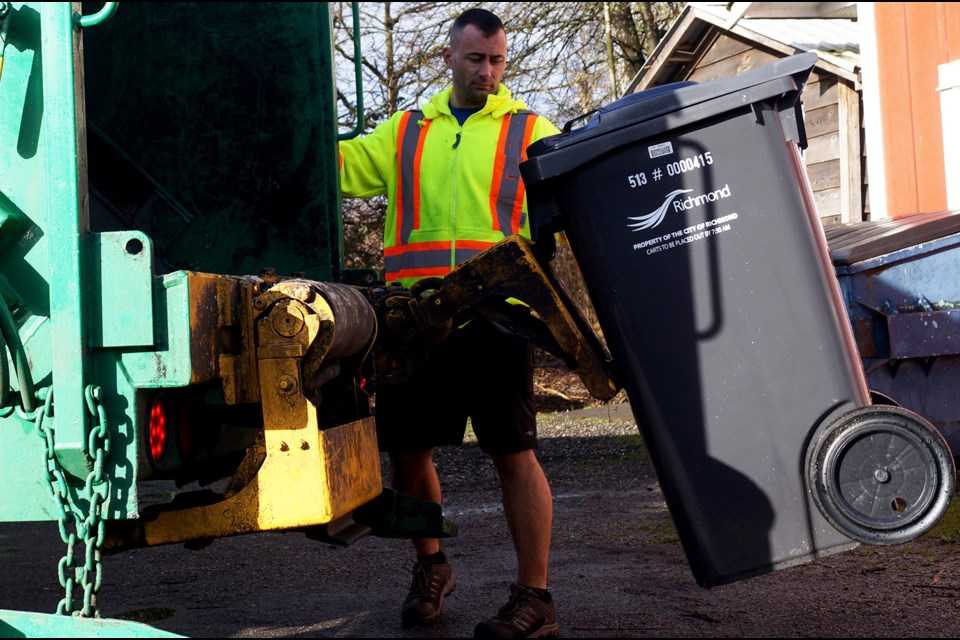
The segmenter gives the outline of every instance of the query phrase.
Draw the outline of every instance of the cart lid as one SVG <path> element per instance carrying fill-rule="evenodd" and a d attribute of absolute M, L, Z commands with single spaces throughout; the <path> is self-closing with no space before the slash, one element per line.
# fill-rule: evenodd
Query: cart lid
<path fill-rule="evenodd" d="M 527 184 L 561 175 L 590 162 L 598 156 L 619 146 L 707 119 L 733 109 L 772 99 L 777 100 L 781 112 L 794 106 L 805 82 L 818 58 L 814 51 L 786 57 L 733 77 L 707 83 L 677 82 L 630 95 L 566 123 L 561 133 L 537 141 L 527 149 L 528 159 L 522 166 L 524 180 Z M 575 124 L 587 119 L 586 124 L 575 128 Z M 791 111 L 787 116 L 793 118 Z"/>

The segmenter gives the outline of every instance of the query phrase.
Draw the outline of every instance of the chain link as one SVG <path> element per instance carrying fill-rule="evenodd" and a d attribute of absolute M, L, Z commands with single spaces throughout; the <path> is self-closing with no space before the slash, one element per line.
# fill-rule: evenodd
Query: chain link
<path fill-rule="evenodd" d="M 58 564 L 59 579 L 66 596 L 58 603 L 57 614 L 99 618 L 95 600 L 102 581 L 101 551 L 106 531 L 101 510 L 109 495 L 109 482 L 104 469 L 110 450 L 110 443 L 105 410 L 101 404 L 99 387 L 87 386 L 84 395 L 93 422 L 86 444 L 86 451 L 93 461 L 92 468 L 85 478 L 83 487 L 75 490 L 76 500 L 54 450 L 53 392 L 51 387 L 38 390 L 37 396 L 43 405 L 30 414 L 17 409 L 22 418 L 34 420 L 36 434 L 44 441 L 43 464 L 54 501 L 56 505 L 60 535 L 67 548 L 66 554 Z M 79 565 L 75 553 L 78 540 L 84 545 L 83 562 Z M 82 607 L 78 609 L 73 592 L 79 587 L 83 590 Z M 83 501 L 90 505 L 84 509 Z M 76 531 L 70 531 L 71 524 Z"/>

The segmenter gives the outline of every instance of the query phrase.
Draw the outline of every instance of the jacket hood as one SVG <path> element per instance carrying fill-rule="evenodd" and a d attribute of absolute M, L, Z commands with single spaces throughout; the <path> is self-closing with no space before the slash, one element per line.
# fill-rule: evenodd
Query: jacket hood
<path fill-rule="evenodd" d="M 500 118 L 507 114 L 513 114 L 520 110 L 528 109 L 526 105 L 522 100 L 512 98 L 509 90 L 505 85 L 500 84 L 496 93 L 488 95 L 486 105 L 480 110 L 480 114 L 489 114 L 495 118 Z M 421 107 L 425 119 L 434 119 L 443 114 L 452 115 L 449 104 L 449 100 L 452 93 L 452 86 L 431 97 L 430 101 Z"/>

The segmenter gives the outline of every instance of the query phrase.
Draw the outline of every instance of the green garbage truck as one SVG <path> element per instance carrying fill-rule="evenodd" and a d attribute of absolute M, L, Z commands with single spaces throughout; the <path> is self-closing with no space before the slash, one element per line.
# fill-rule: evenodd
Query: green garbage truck
<path fill-rule="evenodd" d="M 66 549 L 58 577 L 65 590 L 59 608 L 66 624 L 95 623 L 102 554 L 170 542 L 199 547 L 218 537 L 268 530 L 300 530 L 318 539 L 347 545 L 365 535 L 456 535 L 456 525 L 442 516 L 439 506 L 393 493 L 383 485 L 369 394 L 380 381 L 402 376 L 421 335 L 482 300 L 493 310 L 521 283 L 543 314 L 515 319 L 515 326 L 583 369 L 600 397 L 616 393 L 601 348 L 522 242 L 515 238 L 494 253 L 511 252 L 510 268 L 481 269 L 487 288 L 478 296 L 475 280 L 447 283 L 443 300 L 434 299 L 424 314 L 410 291 L 383 287 L 376 269 L 344 269 L 337 144 L 338 134 L 332 16 L 325 3 L 93 3 L 0 2 L 0 345 L 0 467 L 4 473 L 0 522 L 58 521 Z M 0 612 L 0 625 L 19 632 L 66 631 L 42 614 Z M 170 481 L 179 489 L 162 503 L 142 492 L 145 482 Z M 105 620 L 83 634 L 109 633 Z"/>

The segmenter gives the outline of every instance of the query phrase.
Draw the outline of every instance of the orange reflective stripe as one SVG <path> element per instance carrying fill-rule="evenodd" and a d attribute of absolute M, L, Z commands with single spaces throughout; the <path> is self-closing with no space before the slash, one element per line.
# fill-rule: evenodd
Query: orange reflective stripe
<path fill-rule="evenodd" d="M 437 268 L 422 268 L 406 269 L 385 273 L 385 282 L 394 282 L 406 278 L 444 277 L 453 270 L 448 267 L 439 267 Z"/>
<path fill-rule="evenodd" d="M 517 192 L 514 201 L 511 220 L 513 233 L 518 233 L 523 223 L 522 217 L 523 211 L 522 211 L 525 194 L 525 188 L 521 178 L 518 183 Z M 520 163 L 528 159 L 526 151 L 532 137 L 534 126 L 536 122 L 536 117 L 526 117 L 526 124 L 522 138 Z"/>
<path fill-rule="evenodd" d="M 488 241 L 459 239 L 456 242 L 457 249 L 477 249 L 484 250 L 496 244 Z"/>
<path fill-rule="evenodd" d="M 450 242 L 437 241 L 433 242 L 412 243 L 396 247 L 385 248 L 384 255 L 386 279 L 392 281 L 401 278 L 429 275 L 445 275 L 453 270 L 454 265 L 458 265 L 493 246 L 495 242 L 483 241 L 456 241 L 453 264 L 451 263 Z"/>
<path fill-rule="evenodd" d="M 413 175 L 414 181 L 414 210 L 413 225 L 411 230 L 420 228 L 420 183 L 422 156 L 427 132 L 433 120 L 426 120 L 424 125 L 420 129 L 420 134 L 418 140 L 415 154 Z M 409 237 L 409 231 L 404 238 L 405 242 Z M 418 117 L 422 118 L 422 114 Z"/>
<path fill-rule="evenodd" d="M 423 143 L 431 121 L 427 120 L 423 126 L 418 125 L 424 115 L 419 111 L 409 111 L 404 114 L 399 125 L 398 136 L 399 151 L 397 155 L 398 169 L 396 216 L 396 232 L 397 244 L 405 243 L 413 230 L 419 228 L 420 208 L 420 189 L 419 182 Z"/>
<path fill-rule="evenodd" d="M 392 247 L 385 247 L 384 252 L 384 256 L 391 256 L 398 255 L 404 252 L 409 251 L 442 250 L 449 251 L 452 245 L 451 241 L 435 241 L 431 242 L 423 242 L 410 244 L 400 245 Z"/>
<path fill-rule="evenodd" d="M 518 233 L 522 222 L 522 208 L 524 192 L 519 170 L 519 163 L 525 158 L 525 151 L 530 139 L 537 116 L 530 111 L 519 111 L 516 115 L 504 117 L 498 142 L 498 150 L 491 187 L 490 204 L 494 230 L 498 230 L 506 236 L 514 233 Z"/>
<path fill-rule="evenodd" d="M 384 257 L 385 272 L 389 276 L 401 272 L 416 270 L 428 270 L 445 269 L 447 274 L 452 268 L 449 251 L 407 251 Z"/>
<path fill-rule="evenodd" d="M 490 189 L 490 210 L 491 214 L 492 230 L 498 230 L 503 231 L 501 223 L 498 214 L 499 206 L 498 206 L 501 187 L 503 183 L 504 166 L 507 159 L 507 154 L 503 151 L 506 145 L 508 137 L 509 127 L 512 116 L 508 114 L 503 117 L 497 145 L 491 186 Z"/>
<path fill-rule="evenodd" d="M 449 241 L 435 241 L 428 242 L 405 244 L 384 249 L 384 263 L 386 280 L 391 281 L 403 277 L 412 277 L 430 275 L 444 275 L 452 270 L 450 249 L 453 244 Z"/>

